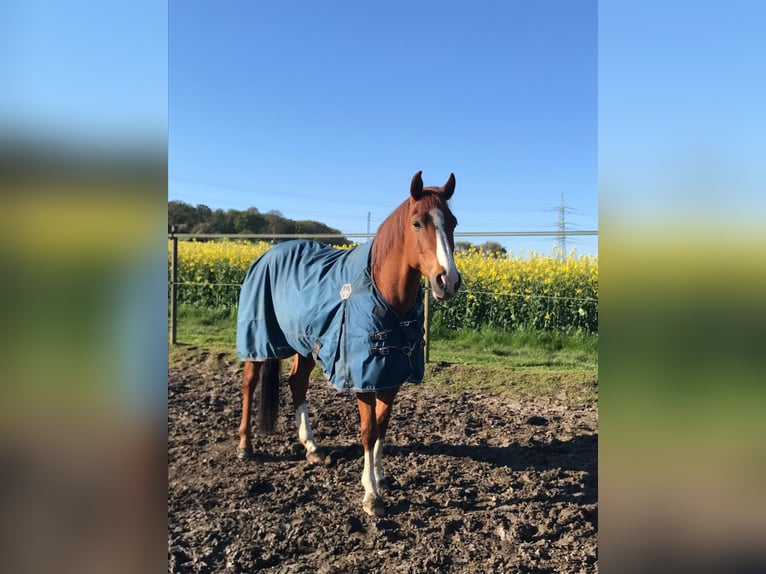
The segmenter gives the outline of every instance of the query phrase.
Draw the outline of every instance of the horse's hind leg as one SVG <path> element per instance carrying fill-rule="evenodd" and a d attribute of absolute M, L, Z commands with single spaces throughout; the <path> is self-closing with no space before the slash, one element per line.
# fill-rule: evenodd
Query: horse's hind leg
<path fill-rule="evenodd" d="M 315 365 L 315 361 L 311 358 L 296 354 L 288 380 L 290 385 L 293 399 L 293 406 L 295 410 L 295 420 L 299 439 L 306 449 L 306 458 L 311 463 L 319 463 L 324 461 L 324 454 L 315 442 L 308 414 L 307 392 L 309 377 Z"/>
<path fill-rule="evenodd" d="M 377 488 L 380 493 L 387 492 L 390 490 L 389 482 L 385 476 L 382 465 L 384 442 L 391 415 L 393 405 L 398 389 L 393 390 L 377 392 L 375 414 L 378 431 L 377 439 L 375 442 L 373 454 L 373 468 L 374 476 Z"/>
<path fill-rule="evenodd" d="M 239 443 L 237 451 L 237 456 L 240 460 L 249 458 L 253 455 L 251 436 L 252 436 L 251 425 L 251 418 L 253 402 L 253 395 L 259 379 L 261 370 L 264 364 L 263 362 L 247 361 L 244 364 L 242 386 L 242 416 L 240 425 L 238 430 L 239 438 Z"/>

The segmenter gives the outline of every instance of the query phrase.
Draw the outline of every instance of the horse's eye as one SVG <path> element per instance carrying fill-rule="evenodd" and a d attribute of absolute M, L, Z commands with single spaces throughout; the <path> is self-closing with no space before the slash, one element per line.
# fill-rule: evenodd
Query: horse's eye
<path fill-rule="evenodd" d="M 422 226 L 421 222 L 418 220 L 417 220 L 413 222 L 413 226 L 417 229 L 420 229 Z"/>

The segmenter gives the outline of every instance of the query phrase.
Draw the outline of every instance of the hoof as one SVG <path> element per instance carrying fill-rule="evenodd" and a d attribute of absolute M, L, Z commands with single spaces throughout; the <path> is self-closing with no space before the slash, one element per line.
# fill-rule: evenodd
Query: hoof
<path fill-rule="evenodd" d="M 386 513 L 384 503 L 382 498 L 373 496 L 365 496 L 362 506 L 364 511 L 369 515 L 374 516 L 385 516 Z"/>
<path fill-rule="evenodd" d="M 237 447 L 237 459 L 241 461 L 249 460 L 253 458 L 253 454 L 252 447 Z"/>
<path fill-rule="evenodd" d="M 383 478 L 377 482 L 377 488 L 379 492 L 384 493 L 389 493 L 391 490 L 390 484 L 387 478 Z"/>
<path fill-rule="evenodd" d="M 326 454 L 323 449 L 318 449 L 317 451 L 310 453 L 306 453 L 306 459 L 309 464 L 325 464 Z"/>

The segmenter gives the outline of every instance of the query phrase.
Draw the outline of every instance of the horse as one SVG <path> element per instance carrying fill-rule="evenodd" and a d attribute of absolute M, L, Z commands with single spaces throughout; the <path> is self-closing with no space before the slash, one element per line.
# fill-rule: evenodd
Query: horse
<path fill-rule="evenodd" d="M 279 360 L 294 357 L 288 380 L 292 395 L 295 424 L 309 464 L 321 462 L 326 455 L 314 439 L 308 413 L 307 392 L 310 373 L 318 361 L 327 379 L 340 391 L 355 393 L 360 419 L 360 432 L 364 455 L 361 481 L 364 491 L 361 508 L 371 516 L 385 516 L 384 494 L 391 488 L 383 470 L 383 447 L 396 395 L 405 382 L 420 383 L 424 376 L 423 303 L 421 276 L 427 277 L 435 300 L 451 299 L 462 283 L 454 261 L 454 231 L 458 222 L 447 204 L 456 187 L 453 173 L 442 187 L 424 187 L 421 170 L 411 180 L 409 197 L 384 220 L 372 241 L 344 251 L 312 241 L 294 240 L 275 245 L 251 265 L 242 284 L 237 321 L 237 353 L 244 362 L 242 381 L 242 406 L 237 453 L 239 460 L 252 459 L 251 417 L 255 387 L 259 386 L 259 429 L 264 433 L 274 432 L 279 396 Z"/>

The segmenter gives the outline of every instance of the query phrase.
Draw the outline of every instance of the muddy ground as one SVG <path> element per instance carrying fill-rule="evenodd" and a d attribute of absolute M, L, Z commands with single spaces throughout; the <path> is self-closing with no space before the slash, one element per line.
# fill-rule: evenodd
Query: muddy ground
<path fill-rule="evenodd" d="M 386 572 L 520 572 L 597 572 L 597 410 L 595 404 L 568 404 L 564 398 L 542 397 L 522 400 L 478 391 L 452 393 L 422 385 L 406 385 L 400 393 L 392 417 L 384 463 L 392 484 L 385 517 L 373 518 L 361 511 L 361 453 L 357 408 L 353 397 L 340 395 L 322 381 L 312 381 L 309 392 L 310 412 L 315 436 L 328 451 L 327 465 L 307 465 L 288 406 L 289 390 L 285 384 L 277 435 L 254 437 L 255 459 L 243 462 L 236 459 L 241 363 L 224 354 L 214 355 L 192 348 L 175 357 L 169 369 L 168 408 L 168 572 Z"/>

